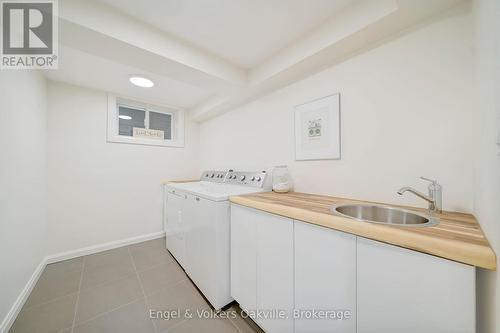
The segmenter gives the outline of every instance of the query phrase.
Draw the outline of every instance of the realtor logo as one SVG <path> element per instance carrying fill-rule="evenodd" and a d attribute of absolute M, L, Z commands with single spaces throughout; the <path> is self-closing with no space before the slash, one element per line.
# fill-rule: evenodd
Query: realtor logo
<path fill-rule="evenodd" d="M 58 30 L 57 4 L 56 0 L 48 0 L 44 1 L 1 1 L 1 16 L 2 21 L 1 28 L 1 68 L 24 69 L 53 69 L 57 68 Z"/>

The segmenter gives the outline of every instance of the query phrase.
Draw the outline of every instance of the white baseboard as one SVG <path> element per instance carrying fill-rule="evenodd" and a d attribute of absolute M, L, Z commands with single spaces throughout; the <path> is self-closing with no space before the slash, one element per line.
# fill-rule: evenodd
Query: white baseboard
<path fill-rule="evenodd" d="M 102 244 L 96 245 L 91 246 L 69 251 L 57 253 L 46 257 L 47 264 L 49 264 L 61 261 L 72 259 L 78 257 L 92 254 L 116 248 L 146 241 L 163 237 L 165 233 L 162 231 L 130 238 L 114 241 Z"/>
<path fill-rule="evenodd" d="M 78 257 L 92 254 L 120 247 L 138 243 L 163 237 L 165 233 L 162 231 L 125 239 L 110 242 L 106 243 L 58 253 L 46 256 L 42 260 L 35 270 L 27 283 L 2 322 L 0 326 L 0 333 L 7 333 L 14 322 L 42 273 L 46 265 Z"/>
<path fill-rule="evenodd" d="M 22 308 L 29 296 L 32 290 L 36 284 L 44 269 L 46 265 L 46 257 L 44 257 L 36 268 L 32 275 L 25 286 L 20 294 L 15 301 L 13 305 L 3 320 L 0 326 L 0 333 L 7 333 L 10 329 Z"/>

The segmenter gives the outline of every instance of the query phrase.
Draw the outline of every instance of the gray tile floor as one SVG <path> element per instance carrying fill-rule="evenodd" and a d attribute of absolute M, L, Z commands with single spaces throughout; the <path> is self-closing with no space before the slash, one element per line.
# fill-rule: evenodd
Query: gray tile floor
<path fill-rule="evenodd" d="M 235 304 L 221 316 L 210 319 L 199 319 L 196 314 L 197 310 L 212 314 L 210 306 L 177 263 L 165 248 L 165 239 L 162 238 L 49 265 L 45 269 L 12 327 L 10 332 L 47 333 L 80 333 L 97 332 L 116 333 L 139 332 L 143 333 L 214 332 L 220 333 L 261 332 L 254 323 L 241 317 L 239 308 Z M 166 311 L 179 309 L 179 315 L 168 320 L 164 318 L 150 319 L 150 310 Z M 183 315 L 187 308 L 194 313 L 193 318 L 188 318 Z"/>

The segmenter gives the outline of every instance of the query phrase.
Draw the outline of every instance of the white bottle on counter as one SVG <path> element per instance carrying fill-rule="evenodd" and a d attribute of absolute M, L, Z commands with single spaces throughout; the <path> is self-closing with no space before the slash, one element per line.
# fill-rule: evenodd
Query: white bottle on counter
<path fill-rule="evenodd" d="M 272 176 L 273 180 L 273 191 L 275 192 L 282 193 L 286 193 L 292 190 L 293 186 L 293 182 L 292 181 L 291 176 L 286 165 L 280 165 L 282 166 L 278 166 L 274 167 Z"/>

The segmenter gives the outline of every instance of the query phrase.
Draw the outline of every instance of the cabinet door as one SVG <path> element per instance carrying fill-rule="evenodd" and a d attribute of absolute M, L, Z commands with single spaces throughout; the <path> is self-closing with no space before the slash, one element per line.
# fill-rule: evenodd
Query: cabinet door
<path fill-rule="evenodd" d="M 294 260 L 293 255 L 293 231 L 294 227 L 293 220 L 272 214 L 254 211 L 254 219 L 257 224 L 257 309 L 262 313 L 272 314 L 272 311 L 283 310 L 289 318 L 268 318 L 258 317 L 256 321 L 266 332 L 275 333 L 281 332 L 286 333 L 293 332 L 293 307 L 294 303 L 293 294 L 293 276 L 294 272 L 293 265 Z"/>
<path fill-rule="evenodd" d="M 295 220 L 295 309 L 302 314 L 295 319 L 295 333 L 318 333 L 323 332 L 336 333 L 345 333 L 356 332 L 356 236 Z M 306 317 L 314 310 L 328 311 L 336 316 L 344 316 L 343 319 L 311 319 Z"/>
<path fill-rule="evenodd" d="M 255 211 L 239 205 L 231 204 L 231 291 L 231 295 L 239 304 L 242 309 L 252 314 L 257 308 L 256 302 L 257 288 L 256 280 L 257 276 L 256 270 L 257 266 L 256 235 Z"/>
<path fill-rule="evenodd" d="M 185 268 L 185 234 L 183 226 L 184 223 L 183 218 L 183 214 L 185 211 L 186 196 L 173 190 L 168 190 L 167 192 L 166 215 L 165 228 L 167 248 L 179 263 Z"/>
<path fill-rule="evenodd" d="M 410 250 L 358 237 L 357 246 L 358 259 L 357 264 L 357 285 L 358 333 L 398 333 L 402 332 L 413 333 L 429 332 L 438 333 L 468 333 L 475 332 L 475 268 L 470 266 Z"/>

